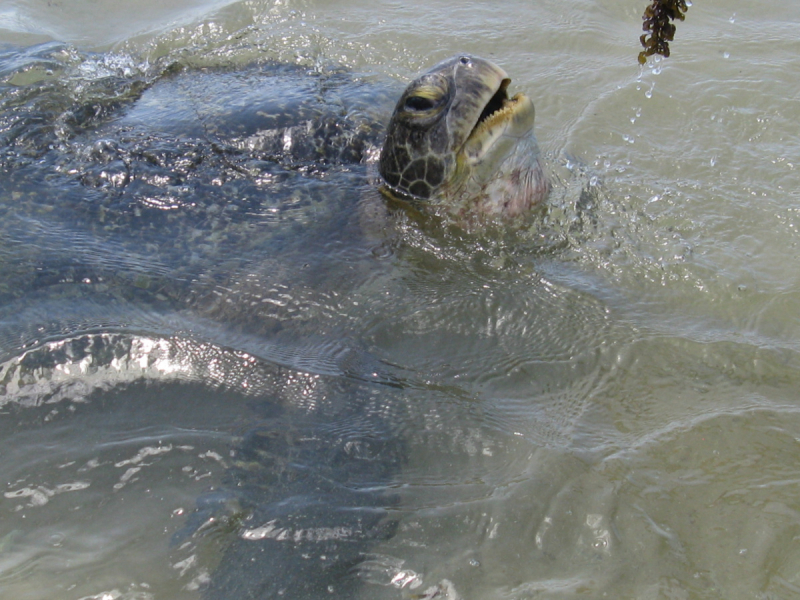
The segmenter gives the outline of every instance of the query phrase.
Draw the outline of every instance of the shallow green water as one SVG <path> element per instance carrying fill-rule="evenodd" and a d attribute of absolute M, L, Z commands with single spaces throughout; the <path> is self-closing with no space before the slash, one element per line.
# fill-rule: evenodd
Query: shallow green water
<path fill-rule="evenodd" d="M 324 196 L 316 236 L 308 236 L 307 204 L 291 205 L 281 225 L 263 205 L 248 204 L 228 222 L 252 234 L 219 240 L 210 224 L 222 208 L 210 201 L 202 216 L 176 204 L 209 239 L 171 244 L 167 217 L 152 229 L 110 230 L 93 224 L 89 208 L 81 217 L 31 210 L 80 191 L 23 181 L 26 201 L 0 190 L 3 203 L 0 440 L 0 596 L 12 598 L 198 598 L 231 556 L 225 549 L 263 531 L 246 522 L 180 543 L 199 497 L 223 485 L 242 435 L 274 419 L 262 405 L 272 398 L 303 409 L 299 426 L 403 441 L 403 461 L 375 481 L 397 526 L 393 535 L 364 543 L 362 561 L 348 575 L 364 598 L 409 598 L 447 579 L 462 598 L 792 598 L 800 595 L 800 468 L 798 192 L 798 9 L 793 2 L 697 1 L 679 27 L 671 58 L 640 69 L 635 59 L 643 2 L 349 2 L 187 2 L 166 8 L 155 3 L 13 3 L 0 11 L 3 81 L 17 87 L 54 79 L 77 98 L 103 77 L 145 78 L 159 61 L 179 58 L 194 66 L 242 66 L 267 58 L 324 72 L 341 65 L 357 74 L 357 89 L 395 89 L 423 68 L 463 50 L 498 61 L 536 103 L 538 140 L 561 184 L 534 231 L 520 236 L 442 234 L 405 220 L 392 244 L 377 247 L 353 209 L 363 198 Z M 64 41 L 55 68 L 25 70 L 26 46 Z M 365 107 L 359 91 L 341 94 L 352 115 L 386 112 L 386 103 Z M 294 180 L 278 172 L 244 192 L 292 189 Z M 319 185 L 345 190 L 358 171 L 335 174 Z M 596 199 L 587 213 L 575 208 L 583 186 Z M 173 292 L 194 276 L 192 292 Z"/>

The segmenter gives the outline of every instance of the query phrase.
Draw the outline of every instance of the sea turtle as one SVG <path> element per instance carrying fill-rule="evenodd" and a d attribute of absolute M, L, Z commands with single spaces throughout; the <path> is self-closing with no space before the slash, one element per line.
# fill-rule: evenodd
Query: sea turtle
<path fill-rule="evenodd" d="M 16 259 L 0 265 L 0 296 L 17 297 L 31 288 L 63 281 L 83 281 L 83 291 L 99 285 L 115 294 L 151 303 L 167 302 L 264 332 L 283 327 L 289 314 L 276 302 L 243 312 L 230 296 L 263 296 L 272 288 L 278 271 L 291 271 L 296 288 L 301 282 L 318 290 L 321 279 L 340 277 L 325 266 L 326 246 L 335 238 L 350 247 L 376 248 L 392 223 L 384 212 L 384 198 L 369 191 L 376 187 L 401 205 L 440 215 L 445 221 L 468 227 L 489 220 L 509 224 L 542 200 L 549 193 L 533 131 L 534 105 L 524 93 L 508 98 L 509 77 L 498 65 L 464 54 L 440 63 L 410 83 L 403 93 L 391 84 L 371 85 L 343 70 L 274 65 L 195 68 L 175 61 L 132 76 L 117 69 L 84 68 L 85 60 L 69 82 L 30 73 L 64 71 L 65 47 L 50 45 L 30 51 L 33 63 L 19 70 L 33 81 L 18 85 L 19 73 L 6 77 L 0 108 L 0 236 Z M 39 233 L 55 228 L 44 244 L 33 243 L 22 224 L 31 212 L 41 219 Z M 94 244 L 91 264 L 73 257 L 77 241 Z M 20 268 L 20 251 L 38 265 L 36 270 Z M 302 272 L 289 262 L 293 253 L 302 254 Z M 384 124 L 396 96 L 400 96 L 387 128 Z M 100 260 L 104 246 L 117 249 Z M 261 272 L 270 264 L 270 276 L 256 277 Z"/>
<path fill-rule="evenodd" d="M 233 536 L 205 591 L 207 598 L 320 597 L 332 591 L 351 598 L 357 582 L 351 571 L 376 539 L 391 534 L 393 496 L 386 491 L 405 460 L 401 430 L 409 425 L 403 379 L 357 344 L 358 332 L 348 331 L 348 309 L 336 300 L 373 281 L 383 266 L 365 227 L 373 232 L 384 198 L 369 191 L 376 185 L 394 201 L 431 211 L 457 224 L 518 218 L 548 194 L 533 133 L 533 104 L 523 93 L 508 98 L 508 74 L 491 62 L 463 54 L 439 64 L 407 86 L 385 128 L 397 90 L 392 84 L 377 90 L 346 71 L 271 64 L 206 68 L 175 62 L 131 74 L 110 64 L 108 57 L 80 57 L 64 46 L 49 45 L 30 50 L 21 67 L 4 74 L 0 99 L 0 360 L 6 361 L 2 389 L 24 391 L 31 364 L 54 378 L 30 393 L 61 397 L 47 386 L 74 363 L 114 369 L 116 379 L 132 344 L 127 332 L 163 337 L 164 352 L 187 367 L 191 380 L 241 390 L 243 380 L 260 416 L 234 449 L 227 482 L 200 502 L 191 527 L 176 544 L 203 535 L 215 510 L 236 504 L 227 517 Z M 356 339 L 352 345 L 325 341 L 328 331 L 343 332 L 337 339 Z M 54 337 L 72 341 L 53 350 L 41 342 Z M 96 332 L 114 332 L 113 349 Z"/>

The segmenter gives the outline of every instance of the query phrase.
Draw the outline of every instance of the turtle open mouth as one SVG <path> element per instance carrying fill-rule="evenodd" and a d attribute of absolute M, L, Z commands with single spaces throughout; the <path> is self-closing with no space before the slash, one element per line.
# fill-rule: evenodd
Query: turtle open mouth
<path fill-rule="evenodd" d="M 519 106 L 521 100 L 527 97 L 520 92 L 512 97 L 508 96 L 507 89 L 512 80 L 505 78 L 501 82 L 497 90 L 484 107 L 473 128 L 468 138 L 478 137 L 483 133 L 511 117 Z"/>
<path fill-rule="evenodd" d="M 508 77 L 502 80 L 502 81 L 498 89 L 486 105 L 478 119 L 478 120 L 475 126 L 476 128 L 494 114 L 503 109 L 508 99 L 507 89 L 511 81 Z"/>

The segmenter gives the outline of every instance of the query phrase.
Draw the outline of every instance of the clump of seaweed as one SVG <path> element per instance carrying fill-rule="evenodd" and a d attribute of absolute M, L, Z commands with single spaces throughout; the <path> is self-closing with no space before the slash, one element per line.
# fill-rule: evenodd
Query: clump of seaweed
<path fill-rule="evenodd" d="M 644 64 L 649 56 L 656 54 L 666 57 L 670 56 L 669 42 L 673 40 L 676 28 L 672 21 L 678 20 L 683 21 L 687 10 L 687 0 L 652 0 L 652 2 L 646 9 L 643 16 L 643 29 L 646 33 L 640 36 L 640 41 L 644 49 L 638 56 L 639 63 Z"/>

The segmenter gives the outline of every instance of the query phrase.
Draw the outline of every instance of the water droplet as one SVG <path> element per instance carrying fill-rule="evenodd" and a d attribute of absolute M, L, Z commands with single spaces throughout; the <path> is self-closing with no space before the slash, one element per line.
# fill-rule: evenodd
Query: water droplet
<path fill-rule="evenodd" d="M 730 53 L 726 51 L 726 52 L 723 53 L 723 58 L 728 59 L 730 57 Z"/>

